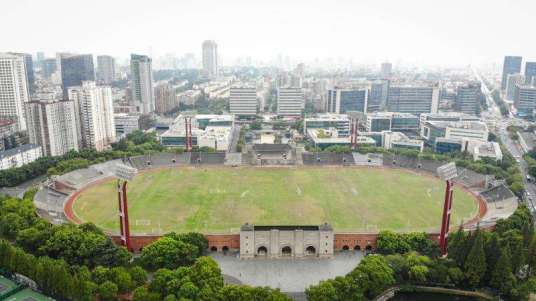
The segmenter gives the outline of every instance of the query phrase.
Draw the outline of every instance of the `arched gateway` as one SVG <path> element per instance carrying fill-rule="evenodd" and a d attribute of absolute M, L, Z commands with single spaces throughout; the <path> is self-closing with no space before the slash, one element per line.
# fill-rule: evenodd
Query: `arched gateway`
<path fill-rule="evenodd" d="M 254 226 L 247 223 L 241 227 L 240 236 L 240 258 L 247 258 L 262 257 L 266 256 L 271 258 L 288 257 L 332 257 L 334 249 L 334 233 L 332 228 L 328 223 L 318 226 L 307 226 L 309 225 L 295 226 L 280 225 L 272 226 Z"/>

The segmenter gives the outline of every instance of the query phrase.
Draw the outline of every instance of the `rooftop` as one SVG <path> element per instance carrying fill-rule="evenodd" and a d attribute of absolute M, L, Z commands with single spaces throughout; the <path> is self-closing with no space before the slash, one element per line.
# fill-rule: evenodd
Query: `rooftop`
<path fill-rule="evenodd" d="M 10 157 L 18 153 L 20 153 L 28 151 L 36 148 L 40 148 L 40 146 L 33 144 L 24 144 L 24 145 L 14 148 L 0 152 L 0 159 L 7 158 L 5 157 Z"/>

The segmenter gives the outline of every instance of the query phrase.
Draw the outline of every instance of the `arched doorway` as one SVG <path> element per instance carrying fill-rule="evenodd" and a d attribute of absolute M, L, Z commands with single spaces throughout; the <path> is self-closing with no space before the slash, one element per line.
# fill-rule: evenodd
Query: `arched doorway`
<path fill-rule="evenodd" d="M 348 245 L 344 245 L 342 248 L 343 251 L 348 251 L 349 250 L 349 246 Z"/>
<path fill-rule="evenodd" d="M 264 246 L 262 246 L 258 248 L 257 251 L 257 255 L 260 256 L 266 256 L 267 254 L 267 248 Z"/>
<path fill-rule="evenodd" d="M 292 255 L 292 251 L 291 247 L 287 246 L 283 247 L 281 251 L 283 257 L 284 256 L 290 256 Z"/>
<path fill-rule="evenodd" d="M 212 246 L 210 249 L 211 252 L 217 252 L 217 247 L 216 246 Z"/>
<path fill-rule="evenodd" d="M 316 254 L 316 249 L 312 246 L 308 246 L 305 251 L 305 255 L 308 256 L 312 256 Z"/>
<path fill-rule="evenodd" d="M 229 251 L 229 247 L 227 246 L 223 246 L 222 250 L 224 254 L 228 252 Z"/>
<path fill-rule="evenodd" d="M 367 245 L 365 249 L 365 255 L 367 255 L 373 253 L 372 251 L 372 247 L 371 245 Z"/>
<path fill-rule="evenodd" d="M 361 247 L 358 245 L 357 244 L 354 248 L 355 251 L 361 251 Z"/>

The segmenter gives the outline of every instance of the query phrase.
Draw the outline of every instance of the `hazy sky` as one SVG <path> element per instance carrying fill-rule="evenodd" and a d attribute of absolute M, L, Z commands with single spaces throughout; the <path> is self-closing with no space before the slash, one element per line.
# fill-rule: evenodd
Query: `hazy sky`
<path fill-rule="evenodd" d="M 215 39 L 219 45 L 220 53 L 226 62 L 240 56 L 249 56 L 267 61 L 279 53 L 304 60 L 328 57 L 341 57 L 350 58 L 359 63 L 376 63 L 386 60 L 434 64 L 499 62 L 505 54 L 513 54 L 536 59 L 536 0 L 341 0 L 337 1 L 293 0 L 143 0 L 1 0 L 0 27 L 2 31 L 0 51 L 46 52 L 50 56 L 59 51 L 104 54 L 126 57 L 132 52 L 151 53 L 155 56 L 171 53 L 182 54 L 193 51 L 199 59 L 203 39 Z"/>

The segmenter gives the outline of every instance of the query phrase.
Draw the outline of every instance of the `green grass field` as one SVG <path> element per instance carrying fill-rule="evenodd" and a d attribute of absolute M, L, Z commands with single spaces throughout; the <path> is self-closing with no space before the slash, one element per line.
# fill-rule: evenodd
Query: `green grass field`
<path fill-rule="evenodd" d="M 205 233 L 220 233 L 237 232 L 241 224 L 248 222 L 256 224 L 319 224 L 325 222 L 331 223 L 336 231 L 377 231 L 386 229 L 400 231 L 435 230 L 439 228 L 444 190 L 444 184 L 435 177 L 418 175 L 409 171 L 395 169 L 334 167 L 268 168 L 243 167 L 239 168 L 215 167 L 201 168 L 189 167 L 142 172 L 128 186 L 129 211 L 132 233 L 162 233 L 170 231 L 199 231 Z M 118 226 L 115 181 L 110 181 L 90 188 L 83 192 L 75 202 L 73 208 L 77 217 L 84 221 L 90 221 L 105 229 L 117 232 Z M 473 197 L 458 187 L 455 191 L 452 224 L 457 225 L 463 220 L 467 221 L 477 214 L 478 206 Z"/>

